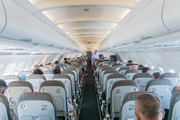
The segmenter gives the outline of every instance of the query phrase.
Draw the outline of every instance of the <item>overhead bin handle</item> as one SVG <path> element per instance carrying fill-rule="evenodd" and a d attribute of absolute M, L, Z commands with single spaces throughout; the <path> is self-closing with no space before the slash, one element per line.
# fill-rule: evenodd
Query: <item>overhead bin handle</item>
<path fill-rule="evenodd" d="M 142 41 L 143 40 L 151 38 L 153 36 L 141 36 Z"/>

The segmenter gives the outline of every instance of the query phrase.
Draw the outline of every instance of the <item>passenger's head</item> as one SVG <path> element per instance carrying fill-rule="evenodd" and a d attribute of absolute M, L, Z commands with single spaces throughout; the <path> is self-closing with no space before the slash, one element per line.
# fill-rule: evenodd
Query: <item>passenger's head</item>
<path fill-rule="evenodd" d="M 1 79 L 0 80 L 0 93 L 3 94 L 5 93 L 5 90 L 7 86 L 5 81 Z"/>
<path fill-rule="evenodd" d="M 135 115 L 137 120 L 162 120 L 164 116 L 164 110 L 162 108 L 161 103 L 158 97 L 154 95 L 147 94 L 143 94 L 143 95 L 138 96 L 135 102 Z"/>
<path fill-rule="evenodd" d="M 130 65 L 129 70 L 136 70 L 136 66 L 131 66 Z"/>
<path fill-rule="evenodd" d="M 148 67 L 144 67 L 142 71 L 144 73 L 145 73 L 150 69 Z"/>
<path fill-rule="evenodd" d="M 132 63 L 134 61 L 130 60 L 129 59 L 128 63 Z"/>
<path fill-rule="evenodd" d="M 36 65 L 35 64 L 34 69 L 39 69 L 39 67 L 40 66 Z"/>
<path fill-rule="evenodd" d="M 143 65 L 139 65 L 138 68 L 145 67 Z"/>
<path fill-rule="evenodd" d="M 40 75 L 44 74 L 41 69 L 35 69 L 33 72 L 33 74 L 42 74 Z"/>
<path fill-rule="evenodd" d="M 78 63 L 74 63 L 74 65 L 80 65 Z"/>
<path fill-rule="evenodd" d="M 174 87 L 172 91 L 172 95 L 177 92 L 180 92 L 180 86 L 175 86 L 177 87 Z"/>
<path fill-rule="evenodd" d="M 64 58 L 64 61 L 67 61 L 67 58 Z"/>
<path fill-rule="evenodd" d="M 55 68 L 52 72 L 54 73 L 52 74 L 61 74 L 61 70 L 59 68 Z"/>
<path fill-rule="evenodd" d="M 98 51 L 99 50 L 95 50 L 94 54 L 95 52 L 95 55 Z"/>
<path fill-rule="evenodd" d="M 25 81 L 27 76 L 28 75 L 22 74 L 18 77 L 20 77 L 21 81 Z"/>
<path fill-rule="evenodd" d="M 158 72 L 154 72 L 156 73 L 153 73 L 154 78 L 159 78 L 161 74 Z"/>
<path fill-rule="evenodd" d="M 58 64 L 60 62 L 56 61 L 55 60 L 55 64 Z"/>

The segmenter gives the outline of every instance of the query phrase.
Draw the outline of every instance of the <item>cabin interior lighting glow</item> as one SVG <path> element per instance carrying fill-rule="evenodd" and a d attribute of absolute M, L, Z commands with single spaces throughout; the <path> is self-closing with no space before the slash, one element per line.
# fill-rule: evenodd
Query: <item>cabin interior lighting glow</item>
<path fill-rule="evenodd" d="M 52 21 L 53 21 L 53 18 L 49 16 L 51 15 L 47 14 L 44 10 L 42 13 L 48 18 Z"/>

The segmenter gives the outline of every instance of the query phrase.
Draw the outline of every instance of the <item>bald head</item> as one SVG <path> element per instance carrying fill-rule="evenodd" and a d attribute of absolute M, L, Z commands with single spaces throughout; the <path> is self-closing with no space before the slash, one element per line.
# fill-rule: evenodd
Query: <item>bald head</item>
<path fill-rule="evenodd" d="M 162 120 L 162 117 L 164 117 L 164 111 L 162 109 L 161 103 L 157 96 L 152 95 L 148 94 L 144 94 L 142 95 L 141 95 L 136 99 L 135 104 L 135 113 L 137 120 Z"/>
<path fill-rule="evenodd" d="M 136 70 L 136 66 L 131 66 L 130 65 L 129 70 Z"/>

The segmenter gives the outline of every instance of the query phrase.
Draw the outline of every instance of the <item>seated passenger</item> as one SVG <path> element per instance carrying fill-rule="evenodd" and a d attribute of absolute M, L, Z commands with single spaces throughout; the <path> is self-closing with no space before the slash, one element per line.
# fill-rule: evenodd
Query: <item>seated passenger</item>
<path fill-rule="evenodd" d="M 57 61 L 55 61 L 55 65 L 58 66 L 63 66 L 63 64 Z"/>
<path fill-rule="evenodd" d="M 39 69 L 39 67 L 40 66 L 36 65 L 35 64 L 34 69 Z"/>
<path fill-rule="evenodd" d="M 142 71 L 142 73 L 146 73 L 149 69 L 148 67 L 144 67 Z"/>
<path fill-rule="evenodd" d="M 159 72 L 155 72 L 154 74 L 153 72 L 153 76 L 155 79 L 160 77 L 161 74 Z"/>
<path fill-rule="evenodd" d="M 39 67 L 44 67 L 43 63 L 42 65 L 41 63 Z"/>
<path fill-rule="evenodd" d="M 69 64 L 70 64 L 67 60 L 69 59 L 65 58 L 64 59 L 64 63 Z"/>
<path fill-rule="evenodd" d="M 40 69 L 35 69 L 33 72 L 33 74 L 40 74 L 40 75 L 44 74 L 42 70 Z"/>
<path fill-rule="evenodd" d="M 180 92 L 180 86 L 175 86 L 177 87 L 174 87 L 172 91 L 172 95 L 177 92 Z"/>
<path fill-rule="evenodd" d="M 22 74 L 18 77 L 20 77 L 21 81 L 25 81 L 27 76 L 28 75 Z"/>
<path fill-rule="evenodd" d="M 148 94 L 144 94 L 139 96 L 138 96 L 135 102 L 135 112 L 136 120 L 162 120 L 164 116 L 164 109 L 163 111 L 161 103 L 158 97 L 156 96 L 155 96 Z"/>
<path fill-rule="evenodd" d="M 129 70 L 136 70 L 136 66 L 131 66 L 130 65 Z"/>
<path fill-rule="evenodd" d="M 0 80 L 0 94 L 4 94 L 7 86 L 5 81 L 1 79 Z"/>
<path fill-rule="evenodd" d="M 53 71 L 52 69 L 53 74 L 61 74 L 61 71 L 57 65 Z"/>

